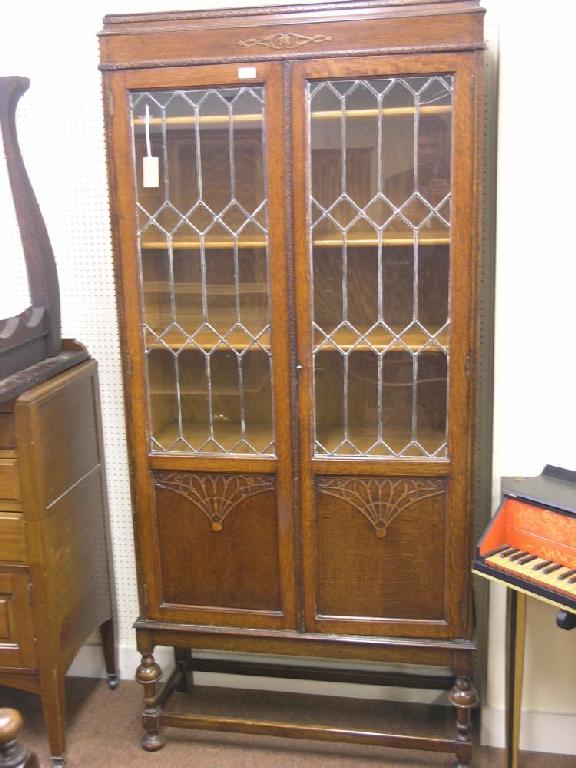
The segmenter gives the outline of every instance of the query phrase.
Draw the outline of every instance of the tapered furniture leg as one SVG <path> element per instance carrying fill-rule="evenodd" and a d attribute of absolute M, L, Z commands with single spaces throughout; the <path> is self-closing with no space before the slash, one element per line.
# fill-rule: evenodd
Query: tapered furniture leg
<path fill-rule="evenodd" d="M 457 677 L 450 694 L 450 701 L 455 706 L 457 719 L 456 726 L 455 754 L 456 758 L 455 768 L 469 768 L 472 755 L 472 729 L 471 714 L 472 710 L 478 703 L 478 695 L 469 677 Z"/>
<path fill-rule="evenodd" d="M 44 717 L 50 751 L 52 765 L 56 768 L 64 767 L 65 743 L 65 720 L 66 716 L 65 705 L 65 675 L 58 670 L 55 675 L 49 678 L 42 687 L 41 698 Z"/>
<path fill-rule="evenodd" d="M 142 719 L 145 732 L 141 743 L 144 750 L 153 752 L 162 748 L 165 743 L 160 727 L 160 708 L 157 703 L 156 686 L 160 679 L 162 672 L 160 667 L 156 662 L 152 654 L 144 654 L 141 663 L 136 672 L 136 681 L 143 685 L 144 693 L 144 709 Z"/>
<path fill-rule="evenodd" d="M 518 768 L 519 762 L 519 742 L 524 660 L 526 613 L 526 595 L 515 590 L 508 588 L 507 593 L 506 692 L 506 751 L 505 764 L 506 768 Z"/>
<path fill-rule="evenodd" d="M 190 649 L 176 648 L 175 646 L 174 651 L 175 663 L 181 672 L 180 680 L 176 688 L 177 692 L 190 693 L 193 687 L 193 672 L 191 668 L 192 658 L 192 653 Z"/>
<path fill-rule="evenodd" d="M 117 648 L 116 650 L 114 623 L 112 617 L 100 626 L 100 632 L 101 636 L 108 683 L 110 689 L 117 689 L 119 682 L 118 671 Z"/>

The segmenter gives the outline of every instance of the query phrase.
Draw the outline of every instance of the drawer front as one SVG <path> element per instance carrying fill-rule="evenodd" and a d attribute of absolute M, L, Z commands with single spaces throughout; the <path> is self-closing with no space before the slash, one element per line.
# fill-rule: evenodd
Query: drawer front
<path fill-rule="evenodd" d="M 0 573 L 0 667 L 31 668 L 35 667 L 35 649 L 32 616 L 29 595 L 29 576 L 25 573 Z"/>
<path fill-rule="evenodd" d="M 12 449 L 16 446 L 14 414 L 10 412 L 0 412 L 0 450 L 5 449 Z"/>
<path fill-rule="evenodd" d="M 12 512 L 4 512 L 0 511 L 0 562 L 19 563 L 25 563 L 27 558 L 25 531 L 23 518 L 21 514 Z"/>
<path fill-rule="evenodd" d="M 0 458 L 0 499 L 5 500 L 12 500 L 19 501 L 21 497 L 19 472 L 18 467 L 18 462 L 16 458 Z"/>

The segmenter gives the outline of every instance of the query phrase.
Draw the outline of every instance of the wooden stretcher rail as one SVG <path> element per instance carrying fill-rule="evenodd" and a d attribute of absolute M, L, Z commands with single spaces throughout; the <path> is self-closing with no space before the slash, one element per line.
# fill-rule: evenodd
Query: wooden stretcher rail
<path fill-rule="evenodd" d="M 400 686 L 426 690 L 450 690 L 454 681 L 453 677 L 442 675 L 410 675 L 397 672 L 351 669 L 338 669 L 310 666 L 298 666 L 283 664 L 261 663 L 254 663 L 205 659 L 193 659 L 190 665 L 191 670 L 201 672 L 208 672 L 277 678 L 324 681 L 384 686 Z"/>
<path fill-rule="evenodd" d="M 196 715 L 176 715 L 164 713 L 161 716 L 162 724 L 166 726 L 205 730 L 256 734 L 325 741 L 335 741 L 376 746 L 410 749 L 418 749 L 437 752 L 452 752 L 454 748 L 454 741 L 446 738 L 425 737 L 337 728 L 320 725 L 299 725 L 261 720 L 245 720 L 238 718 L 226 718 Z"/>

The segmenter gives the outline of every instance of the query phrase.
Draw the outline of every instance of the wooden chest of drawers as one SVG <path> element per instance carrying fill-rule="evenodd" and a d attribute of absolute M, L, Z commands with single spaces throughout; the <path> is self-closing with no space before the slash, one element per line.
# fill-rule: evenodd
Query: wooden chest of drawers
<path fill-rule="evenodd" d="M 41 697 L 54 766 L 64 764 L 65 675 L 78 650 L 92 632 L 100 626 L 110 684 L 117 685 L 111 585 L 108 557 L 107 499 L 102 449 L 97 370 L 96 362 L 90 360 L 23 393 L 12 402 L 0 404 L 0 684 L 38 693 Z"/>

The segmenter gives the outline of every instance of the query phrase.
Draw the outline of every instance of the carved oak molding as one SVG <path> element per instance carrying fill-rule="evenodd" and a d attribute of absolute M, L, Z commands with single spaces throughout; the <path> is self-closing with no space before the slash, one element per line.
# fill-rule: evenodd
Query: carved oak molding
<path fill-rule="evenodd" d="M 419 501 L 445 493 L 445 481 L 440 479 L 406 478 L 401 479 L 318 477 L 316 484 L 319 493 L 344 501 L 364 515 L 374 527 L 377 537 L 384 538 L 389 525 L 403 510 Z"/>
<path fill-rule="evenodd" d="M 308 44 L 328 42 L 332 40 L 331 36 L 320 34 L 310 36 L 289 32 L 291 33 L 278 33 L 259 39 L 253 38 L 238 41 L 239 45 L 246 47 L 262 46 L 276 50 L 281 50 L 296 49 Z"/>
<path fill-rule="evenodd" d="M 233 56 L 217 56 L 190 58 L 157 59 L 143 60 L 136 63 L 125 62 L 115 63 L 102 63 L 97 67 L 102 71 L 118 71 L 148 68 L 181 67 L 210 63 L 247 64 L 252 62 L 257 63 L 264 61 L 286 61 L 286 53 L 273 53 L 259 52 L 255 53 Z M 316 51 L 312 54 L 314 58 L 359 57 L 394 54 L 416 54 L 427 53 L 484 50 L 485 46 L 479 43 L 467 43 L 463 44 L 452 43 L 448 44 L 375 47 L 368 49 L 347 49 L 345 53 L 336 51 Z M 290 54 L 291 59 L 304 60 L 310 58 L 311 52 L 297 51 Z"/>
<path fill-rule="evenodd" d="M 186 472 L 156 472 L 154 476 L 154 485 L 158 488 L 166 489 L 182 496 L 192 502 L 210 521 L 212 531 L 218 532 L 222 530 L 224 520 L 233 509 L 245 499 L 273 490 L 275 482 L 274 476 L 257 475 L 249 476 L 214 474 L 194 474 Z"/>

